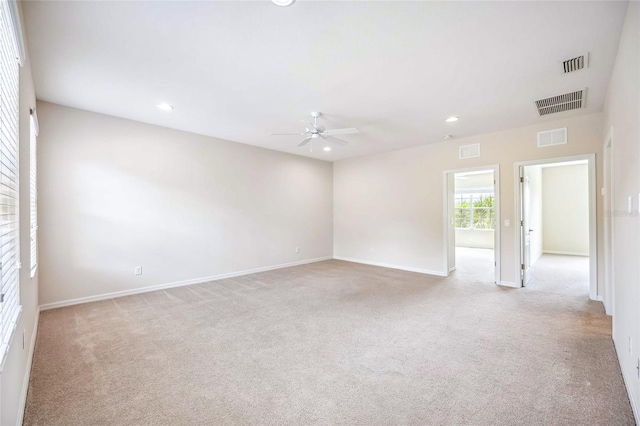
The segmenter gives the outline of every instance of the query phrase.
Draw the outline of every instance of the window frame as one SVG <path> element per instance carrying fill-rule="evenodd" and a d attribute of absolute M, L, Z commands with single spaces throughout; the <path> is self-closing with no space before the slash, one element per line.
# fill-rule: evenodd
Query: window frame
<path fill-rule="evenodd" d="M 29 165 L 30 181 L 30 266 L 30 277 L 33 279 L 37 271 L 38 263 L 38 216 L 37 211 L 38 203 L 37 180 L 37 139 L 39 132 L 39 126 L 37 116 L 35 109 L 30 109 L 30 161 Z"/>
<path fill-rule="evenodd" d="M 457 230 L 471 230 L 484 231 L 495 230 L 496 223 L 495 216 L 495 194 L 492 190 L 484 189 L 480 189 L 476 190 L 464 190 L 456 191 L 454 195 L 454 228 Z M 475 225 L 475 217 L 474 212 L 477 210 L 482 210 L 489 211 L 489 213 L 493 218 L 490 228 L 477 228 Z M 469 227 L 458 227 L 458 210 L 467 210 Z M 475 202 L 486 198 L 491 198 L 493 201 L 493 206 L 489 207 L 480 207 L 474 206 Z M 458 207 L 458 204 L 468 200 L 468 207 Z"/>
<path fill-rule="evenodd" d="M 23 62 L 23 52 L 19 16 L 16 2 L 0 0 L 0 184 L 0 202 L 2 213 L 0 217 L 2 228 L 0 236 L 0 373 L 16 333 L 17 326 L 20 320 L 22 311 L 20 287 L 20 199 L 20 67 Z"/>

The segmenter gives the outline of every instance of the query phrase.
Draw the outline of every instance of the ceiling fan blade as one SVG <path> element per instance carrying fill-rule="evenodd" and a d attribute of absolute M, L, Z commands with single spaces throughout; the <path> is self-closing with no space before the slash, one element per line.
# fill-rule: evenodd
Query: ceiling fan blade
<path fill-rule="evenodd" d="M 326 134 L 331 136 L 336 135 L 340 135 L 355 134 L 359 133 L 359 130 L 355 128 L 344 128 L 342 129 L 329 129 L 324 132 Z"/>
<path fill-rule="evenodd" d="M 272 133 L 269 135 L 288 135 L 303 136 L 307 134 L 305 133 Z"/>
<path fill-rule="evenodd" d="M 312 127 L 310 128 L 313 129 L 317 130 L 317 126 L 312 123 L 308 121 L 302 120 L 299 121 L 302 123 L 307 124 Z"/>
<path fill-rule="evenodd" d="M 348 142 L 331 136 L 323 136 L 323 138 L 329 141 L 338 144 L 336 145 L 344 146 L 348 144 Z"/>
<path fill-rule="evenodd" d="M 310 141 L 313 139 L 309 137 L 305 138 L 298 146 L 299 147 L 301 147 L 305 145 Z"/>

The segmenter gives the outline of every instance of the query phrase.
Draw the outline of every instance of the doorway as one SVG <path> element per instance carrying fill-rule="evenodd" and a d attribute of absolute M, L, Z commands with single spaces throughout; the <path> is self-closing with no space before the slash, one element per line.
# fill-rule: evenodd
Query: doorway
<path fill-rule="evenodd" d="M 454 170 L 445 172 L 446 197 L 445 202 L 446 231 L 445 240 L 447 262 L 445 267 L 447 273 L 458 273 L 472 276 L 478 281 L 500 283 L 499 260 L 499 217 L 499 179 L 497 166 L 487 166 L 478 168 Z"/>
<path fill-rule="evenodd" d="M 520 231 L 516 233 L 520 250 L 518 266 L 518 274 L 521 286 L 543 291 L 562 293 L 584 294 L 593 299 L 597 299 L 597 287 L 595 241 L 595 156 L 587 155 L 516 164 L 517 195 Z"/>

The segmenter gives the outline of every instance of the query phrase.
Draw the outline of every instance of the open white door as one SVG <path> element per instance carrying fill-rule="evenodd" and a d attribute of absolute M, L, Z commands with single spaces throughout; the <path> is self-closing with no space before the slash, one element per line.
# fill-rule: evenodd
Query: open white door
<path fill-rule="evenodd" d="M 521 243 L 520 257 L 521 263 L 521 285 L 526 286 L 529 282 L 531 276 L 530 272 L 531 260 L 531 241 L 530 234 L 532 231 L 529 227 L 530 192 L 528 177 L 527 179 L 524 175 L 524 167 L 519 167 L 520 179 L 520 199 L 521 203 L 520 210 L 520 221 Z"/>

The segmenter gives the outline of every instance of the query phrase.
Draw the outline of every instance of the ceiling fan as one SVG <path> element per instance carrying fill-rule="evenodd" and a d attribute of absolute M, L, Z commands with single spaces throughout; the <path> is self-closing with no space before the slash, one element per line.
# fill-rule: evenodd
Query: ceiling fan
<path fill-rule="evenodd" d="M 271 135 L 305 136 L 304 140 L 297 146 L 301 147 L 314 140 L 319 139 L 325 140 L 344 147 L 349 142 L 333 137 L 336 135 L 341 135 L 356 134 L 360 132 L 355 128 L 331 129 L 326 129 L 325 127 L 317 125 L 317 120 L 322 114 L 319 112 L 312 112 L 311 115 L 313 119 L 313 123 L 301 120 L 302 123 L 309 124 L 304 133 L 271 133 Z M 310 144 L 311 152 L 313 152 L 313 144 Z"/>

